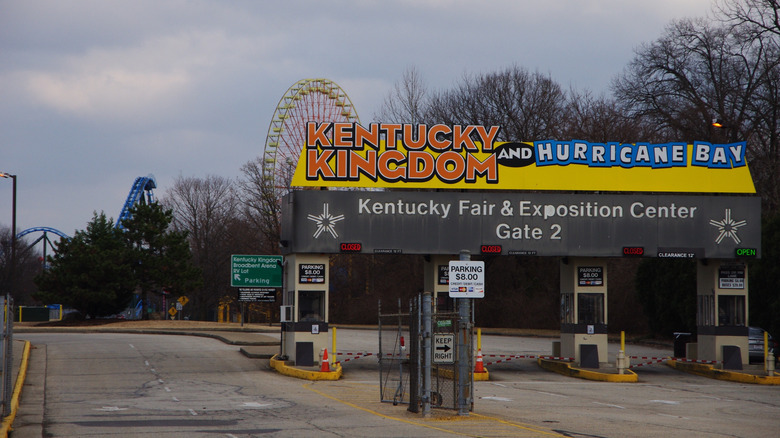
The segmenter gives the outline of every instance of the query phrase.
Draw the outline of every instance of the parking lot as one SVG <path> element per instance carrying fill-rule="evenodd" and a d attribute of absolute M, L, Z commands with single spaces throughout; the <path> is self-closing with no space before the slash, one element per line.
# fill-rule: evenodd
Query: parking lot
<path fill-rule="evenodd" d="M 406 406 L 380 402 L 378 362 L 375 354 L 347 361 L 349 353 L 378 351 L 376 329 L 337 329 L 337 355 L 343 365 L 344 375 L 340 381 L 306 381 L 282 376 L 269 368 L 267 359 L 252 359 L 240 354 L 241 347 L 227 342 L 234 332 L 217 332 L 223 340 L 189 336 L 130 333 L 19 333 L 17 339 L 29 339 L 35 347 L 30 365 L 35 368 L 25 384 L 22 412 L 14 428 L 24 436 L 61 436 L 65 434 L 111 433 L 114 437 L 153 433 L 162 436 L 259 436 L 342 436 L 471 436 L 666 437 L 775 436 L 780 424 L 780 387 L 719 381 L 685 373 L 659 363 L 636 368 L 638 383 L 604 383 L 568 377 L 544 370 L 531 358 L 498 359 L 502 355 L 549 355 L 553 337 L 483 335 L 482 346 L 491 380 L 474 383 L 474 410 L 465 418 L 452 411 L 435 410 L 431 419 L 406 411 Z M 627 345 L 629 355 L 663 356 L 671 354 L 671 347 Z M 262 333 L 234 333 L 241 341 L 279 339 L 278 329 L 269 328 Z M 38 405 L 29 402 L 36 389 L 42 392 Z M 41 409 L 37 420 L 31 409 Z"/>

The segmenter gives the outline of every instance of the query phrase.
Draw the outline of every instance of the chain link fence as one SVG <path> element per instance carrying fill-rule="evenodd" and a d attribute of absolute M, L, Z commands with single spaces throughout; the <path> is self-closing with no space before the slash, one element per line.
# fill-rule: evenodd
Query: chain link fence
<path fill-rule="evenodd" d="M 423 344 L 426 334 L 422 328 L 423 312 L 421 295 L 411 299 L 405 308 L 399 299 L 397 306 L 397 312 L 387 313 L 379 303 L 379 346 L 380 398 L 382 402 L 391 402 L 395 405 L 399 404 L 408 404 L 408 410 L 417 413 L 424 402 L 423 378 L 425 361 Z M 471 358 L 471 336 L 467 336 L 466 342 L 454 342 L 464 336 L 459 329 L 459 312 L 439 312 L 431 316 L 431 333 L 427 333 L 433 343 L 431 355 L 433 359 L 430 375 L 430 408 L 459 409 L 459 374 L 463 369 L 458 363 L 460 348 L 466 348 L 469 352 L 468 357 Z M 435 339 L 448 339 L 444 346 L 435 344 Z M 470 371 L 474 367 L 469 359 L 466 369 Z M 437 347 L 440 354 L 434 355 Z M 471 372 L 467 378 L 471 380 Z"/>
<path fill-rule="evenodd" d="M 409 337 L 410 308 L 403 309 L 399 298 L 397 312 L 389 313 L 381 313 L 388 310 L 382 308 L 382 302 L 379 303 L 379 319 L 378 323 L 379 335 L 380 398 L 382 402 L 391 402 L 395 405 L 402 403 L 407 405 L 410 401 L 410 387 L 409 358 L 407 354 L 406 341 Z"/>
<path fill-rule="evenodd" d="M 9 415 L 11 410 L 10 406 L 13 389 L 12 383 L 13 359 L 13 300 L 10 296 L 0 297 L 0 300 L 3 311 L 0 315 L 0 330 L 2 330 L 2 334 L 0 338 L 2 356 L 1 360 L 2 364 L 2 384 L 0 402 L 2 405 L 2 413 L 3 417 Z"/>

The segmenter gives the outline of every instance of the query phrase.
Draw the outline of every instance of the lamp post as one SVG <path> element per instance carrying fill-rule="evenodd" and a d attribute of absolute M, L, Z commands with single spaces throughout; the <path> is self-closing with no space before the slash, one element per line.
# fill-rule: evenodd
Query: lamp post
<path fill-rule="evenodd" d="M 13 183 L 12 208 L 11 242 L 11 248 L 9 285 L 12 290 L 15 279 L 14 273 L 15 269 L 15 258 L 16 236 L 16 203 L 17 181 L 17 176 L 4 172 L 0 172 L 0 177 L 5 178 L 11 178 Z"/>

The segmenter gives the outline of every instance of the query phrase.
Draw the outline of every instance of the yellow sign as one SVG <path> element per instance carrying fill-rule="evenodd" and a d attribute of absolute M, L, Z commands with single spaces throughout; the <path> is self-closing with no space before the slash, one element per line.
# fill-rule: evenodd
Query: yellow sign
<path fill-rule="evenodd" d="M 180 296 L 177 301 L 183 306 L 187 304 L 189 301 L 189 299 L 185 296 Z"/>
<path fill-rule="evenodd" d="M 391 124 L 372 124 L 366 127 L 356 123 L 308 122 L 305 145 L 298 161 L 291 185 L 301 187 L 352 187 L 430 189 L 607 191 L 717 193 L 756 193 L 746 160 L 746 142 L 715 144 L 705 142 L 635 143 L 570 141 L 496 142 L 500 127 Z"/>
<path fill-rule="evenodd" d="M 177 312 L 177 310 L 173 307 L 171 307 L 168 312 L 171 316 L 175 316 Z"/>

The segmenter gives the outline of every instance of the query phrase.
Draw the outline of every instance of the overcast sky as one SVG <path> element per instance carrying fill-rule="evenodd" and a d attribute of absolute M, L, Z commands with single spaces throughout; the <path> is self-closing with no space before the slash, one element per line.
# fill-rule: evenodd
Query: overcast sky
<path fill-rule="evenodd" d="M 237 178 L 241 165 L 262 154 L 273 111 L 286 90 L 299 79 L 323 77 L 333 80 L 348 93 L 363 123 L 372 121 L 392 87 L 410 66 L 417 69 L 431 90 L 451 88 L 464 74 L 490 73 L 515 65 L 550 75 L 564 87 L 607 93 L 610 80 L 629 63 L 637 46 L 657 39 L 672 19 L 707 16 L 712 0 L 516 0 L 482 1 L 454 0 L 364 1 L 70 0 L 0 0 L 0 170 L 18 175 L 17 231 L 39 226 L 53 227 L 69 235 L 84 229 L 96 210 L 116 219 L 135 178 L 153 173 L 159 186 L 154 192 L 160 198 L 177 176 Z M 11 180 L 0 178 L 0 227 L 11 226 Z"/>

